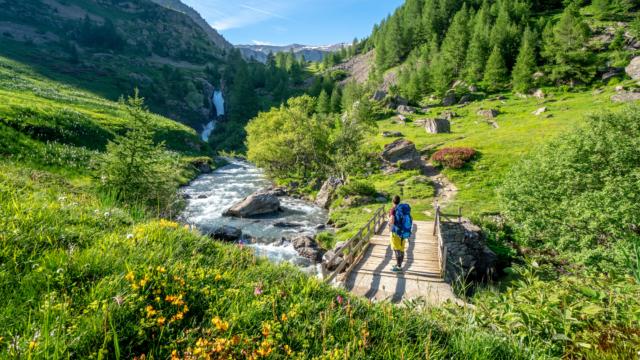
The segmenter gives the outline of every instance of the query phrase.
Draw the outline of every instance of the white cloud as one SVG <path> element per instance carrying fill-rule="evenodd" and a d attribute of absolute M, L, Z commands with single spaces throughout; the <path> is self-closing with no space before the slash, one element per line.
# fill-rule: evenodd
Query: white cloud
<path fill-rule="evenodd" d="M 271 42 L 266 41 L 252 40 L 253 45 L 264 46 L 275 46 L 277 45 Z"/>
<path fill-rule="evenodd" d="M 293 8 L 301 5 L 305 1 L 271 0 L 184 0 L 184 2 L 198 10 L 209 23 L 217 30 L 225 30 L 244 27 L 265 21 L 270 19 L 277 18 L 284 20 L 292 20 L 286 16 Z"/>

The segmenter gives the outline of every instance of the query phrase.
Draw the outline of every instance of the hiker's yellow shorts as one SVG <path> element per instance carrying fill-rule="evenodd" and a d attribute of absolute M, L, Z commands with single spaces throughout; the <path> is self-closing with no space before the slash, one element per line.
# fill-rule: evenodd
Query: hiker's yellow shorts
<path fill-rule="evenodd" d="M 391 246 L 392 250 L 397 251 L 404 251 L 405 249 L 405 241 L 396 234 L 395 233 L 391 233 Z"/>

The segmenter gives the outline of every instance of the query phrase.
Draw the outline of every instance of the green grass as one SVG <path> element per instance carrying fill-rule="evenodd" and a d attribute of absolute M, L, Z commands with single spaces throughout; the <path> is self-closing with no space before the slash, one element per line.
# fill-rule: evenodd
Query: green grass
<path fill-rule="evenodd" d="M 380 132 L 390 130 L 402 132 L 408 140 L 413 141 L 419 150 L 435 145 L 434 150 L 446 147 L 471 147 L 479 152 L 476 160 L 461 170 L 444 170 L 445 175 L 458 187 L 459 192 L 454 202 L 446 208 L 451 212 L 461 207 L 466 215 L 474 215 L 499 211 L 496 191 L 512 165 L 538 146 L 564 132 L 569 131 L 583 121 L 585 115 L 595 111 L 618 108 L 623 105 L 611 103 L 610 98 L 614 93 L 612 87 L 607 87 L 605 93 L 594 96 L 591 91 L 573 93 L 551 92 L 553 89 L 544 89 L 549 93 L 546 99 L 541 101 L 533 98 L 522 99 L 511 94 L 505 94 L 506 100 L 486 100 L 474 102 L 463 108 L 451 107 L 434 107 L 425 115 L 411 115 L 411 119 L 435 117 L 445 110 L 453 110 L 461 116 L 452 120 L 452 134 L 429 135 L 422 127 L 416 127 L 409 123 L 405 126 L 393 124 L 391 119 L 380 122 Z M 499 126 L 498 130 L 475 113 L 480 109 L 496 109 L 501 112 L 495 120 Z M 372 146 L 379 149 L 390 140 L 379 135 L 371 140 Z M 548 111 L 539 118 L 531 113 L 541 107 L 547 107 Z M 544 117 L 552 114 L 551 118 Z"/>

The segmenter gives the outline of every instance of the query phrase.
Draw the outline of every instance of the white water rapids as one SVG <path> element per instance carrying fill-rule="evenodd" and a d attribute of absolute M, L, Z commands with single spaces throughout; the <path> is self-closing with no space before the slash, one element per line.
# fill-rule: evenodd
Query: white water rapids
<path fill-rule="evenodd" d="M 236 160 L 229 160 L 229 164 L 209 174 L 202 175 L 183 189 L 187 199 L 187 205 L 182 217 L 186 221 L 194 225 L 204 233 L 211 233 L 216 229 L 226 225 L 241 229 L 244 235 L 254 240 L 246 245 L 255 249 L 256 253 L 275 262 L 289 261 L 305 269 L 311 273 L 317 273 L 317 266 L 299 255 L 287 240 L 303 234 L 313 235 L 317 232 L 316 228 L 326 223 L 328 215 L 325 210 L 305 201 L 289 197 L 280 198 L 283 211 L 276 214 L 248 219 L 226 217 L 222 216 L 224 211 L 254 192 L 268 187 L 272 184 L 266 179 L 261 170 L 247 162 Z M 286 228 L 281 226 L 287 224 Z"/>

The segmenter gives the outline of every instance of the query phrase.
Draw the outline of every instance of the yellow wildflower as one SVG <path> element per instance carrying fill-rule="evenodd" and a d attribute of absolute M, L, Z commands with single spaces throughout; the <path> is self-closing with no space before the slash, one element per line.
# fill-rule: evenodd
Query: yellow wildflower
<path fill-rule="evenodd" d="M 266 323 L 263 323 L 262 329 L 262 333 L 264 337 L 268 337 L 270 333 L 271 329 L 271 328 L 270 324 Z"/>
<path fill-rule="evenodd" d="M 180 358 L 178 354 L 178 351 L 177 350 L 173 350 L 171 354 L 171 360 L 179 360 Z"/>
<path fill-rule="evenodd" d="M 165 325 L 166 319 L 163 317 L 159 317 L 157 320 L 157 324 L 162 327 L 163 326 Z"/>
<path fill-rule="evenodd" d="M 159 265 L 156 269 L 157 271 L 161 273 L 165 273 L 166 271 L 166 269 L 164 267 L 160 266 Z"/>
<path fill-rule="evenodd" d="M 36 341 L 35 340 L 31 340 L 33 341 L 30 341 L 29 346 L 29 350 L 34 350 L 37 346 L 38 345 Z"/>
<path fill-rule="evenodd" d="M 147 318 L 149 318 L 157 314 L 157 311 L 152 307 L 154 306 L 148 305 L 145 309 L 147 314 Z"/>
<path fill-rule="evenodd" d="M 218 281 L 222 280 L 222 276 L 220 274 L 216 274 L 215 279 L 217 281 Z"/>
<path fill-rule="evenodd" d="M 224 321 L 223 321 L 218 317 L 216 317 L 212 319 L 212 322 L 219 331 L 226 331 L 228 330 L 229 326 L 228 322 Z"/>
<path fill-rule="evenodd" d="M 289 346 L 285 344 L 284 347 L 285 353 L 289 356 L 293 355 L 292 354 L 292 350 Z"/>
<path fill-rule="evenodd" d="M 125 277 L 126 280 L 130 282 L 131 282 L 135 279 L 135 275 L 131 270 Z"/>
<path fill-rule="evenodd" d="M 285 322 L 289 319 L 288 318 L 286 313 L 282 313 L 281 317 L 281 321 L 284 322 Z"/>
<path fill-rule="evenodd" d="M 160 227 L 166 228 L 177 229 L 179 226 L 179 224 L 175 222 L 166 220 L 165 219 L 161 219 L 159 223 Z"/>

